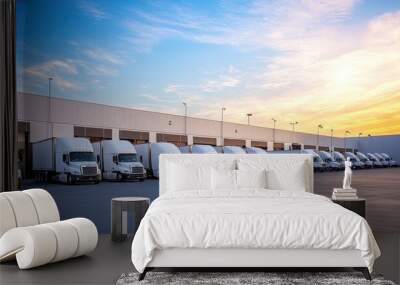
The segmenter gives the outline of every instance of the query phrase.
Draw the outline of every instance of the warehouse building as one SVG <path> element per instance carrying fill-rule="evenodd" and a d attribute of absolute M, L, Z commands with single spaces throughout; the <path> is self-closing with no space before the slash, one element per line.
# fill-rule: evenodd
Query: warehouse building
<path fill-rule="evenodd" d="M 50 137 L 86 137 L 93 142 L 105 139 L 121 139 L 128 140 L 135 144 L 150 142 L 170 142 L 179 146 L 197 144 L 247 146 L 257 146 L 270 151 L 275 150 L 302 149 L 314 149 L 317 141 L 317 136 L 312 134 L 276 129 L 227 122 L 162 113 L 140 110 L 58 98 L 50 98 L 46 96 L 27 93 L 18 93 L 18 143 L 19 153 L 18 157 L 24 174 L 29 176 L 31 157 L 30 144 Z M 336 150 L 343 151 L 346 143 L 347 149 L 353 149 L 360 143 L 356 140 L 334 137 L 319 135 L 320 150 L 328 150 L 332 147 Z"/>

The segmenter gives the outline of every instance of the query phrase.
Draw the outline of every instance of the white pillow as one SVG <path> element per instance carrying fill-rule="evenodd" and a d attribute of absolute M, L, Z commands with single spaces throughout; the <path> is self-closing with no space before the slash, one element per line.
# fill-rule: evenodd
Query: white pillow
<path fill-rule="evenodd" d="M 267 173 L 267 188 L 275 190 L 302 191 L 306 191 L 307 180 L 306 173 L 306 161 L 296 161 L 291 158 L 286 158 L 280 157 L 272 158 L 272 157 L 267 160 L 265 159 L 242 159 L 238 160 L 238 166 L 239 170 L 254 171 L 258 171 L 262 169 L 266 169 Z"/>
<path fill-rule="evenodd" d="M 212 187 L 211 185 L 212 190 L 217 191 L 229 191 L 236 190 L 236 170 L 228 169 L 222 169 L 212 168 L 211 173 L 211 181 Z"/>
<path fill-rule="evenodd" d="M 268 170 L 267 174 L 268 186 L 269 189 L 280 190 L 297 191 L 301 191 L 306 192 L 306 176 L 305 165 L 304 167 L 305 162 L 300 163 L 294 163 L 289 165 L 288 169 L 283 170 L 281 169 L 272 169 Z"/>
<path fill-rule="evenodd" d="M 236 170 L 237 180 L 237 187 L 240 188 L 267 188 L 267 173 L 266 169 L 262 169 L 264 170 Z"/>
<path fill-rule="evenodd" d="M 169 170 L 168 168 L 167 187 L 168 191 L 185 191 L 205 189 L 211 189 L 211 167 L 202 166 L 196 167 L 192 165 L 188 166 L 189 165 L 174 163 L 168 164 Z"/>

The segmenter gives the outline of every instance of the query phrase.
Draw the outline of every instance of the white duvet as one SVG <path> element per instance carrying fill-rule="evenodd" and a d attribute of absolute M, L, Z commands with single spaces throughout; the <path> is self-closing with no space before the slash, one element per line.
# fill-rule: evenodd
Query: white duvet
<path fill-rule="evenodd" d="M 200 197 L 197 193 L 185 192 L 185 195 L 165 194 L 154 201 L 141 222 L 132 244 L 132 261 L 136 269 L 141 273 L 152 258 L 155 249 L 176 248 L 248 248 L 333 249 L 359 249 L 367 266 L 371 272 L 374 261 L 380 255 L 380 251 L 373 236 L 370 228 L 365 219 L 354 213 L 345 209 L 322 196 L 304 192 L 294 191 L 260 190 L 246 191 L 242 190 L 235 193 L 222 194 L 218 197 L 204 195 Z"/>

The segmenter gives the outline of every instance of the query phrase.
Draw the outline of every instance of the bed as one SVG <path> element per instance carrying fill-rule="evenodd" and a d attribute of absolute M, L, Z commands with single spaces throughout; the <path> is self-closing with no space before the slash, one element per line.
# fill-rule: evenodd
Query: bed
<path fill-rule="evenodd" d="M 232 267 L 242 271 L 246 268 L 295 267 L 351 267 L 362 271 L 365 277 L 369 280 L 375 259 L 379 257 L 380 252 L 369 226 L 364 218 L 334 203 L 330 199 L 313 193 L 313 159 L 311 155 L 303 154 L 262 154 L 258 155 L 238 154 L 173 154 L 160 156 L 159 197 L 152 204 L 141 222 L 132 244 L 132 261 L 136 269 L 141 273 L 138 279 L 143 279 L 147 271 L 154 268 L 213 267 Z"/>

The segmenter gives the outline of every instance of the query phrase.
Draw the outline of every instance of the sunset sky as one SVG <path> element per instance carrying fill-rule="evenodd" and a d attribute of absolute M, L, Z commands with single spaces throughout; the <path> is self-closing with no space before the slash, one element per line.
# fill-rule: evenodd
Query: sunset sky
<path fill-rule="evenodd" d="M 298 121 L 297 131 L 316 133 L 318 124 L 325 126 L 321 133 L 329 134 L 332 127 L 336 136 L 342 136 L 347 128 L 355 135 L 361 132 L 365 135 L 400 134 L 400 1 L 392 0 L 291 0 L 269 1 L 107 1 L 81 0 L 61 1 L 41 0 L 31 1 L 17 0 L 17 46 L 18 90 L 48 95 L 48 76 L 54 77 L 54 96 L 72 99 L 179 114 L 183 114 L 183 101 L 187 102 L 189 116 L 220 120 L 220 107 L 226 107 L 225 117 L 227 121 L 247 123 L 246 113 L 254 113 L 250 123 L 260 126 L 272 127 L 272 118 L 277 119 L 277 128 L 290 129 L 289 121 Z"/>

